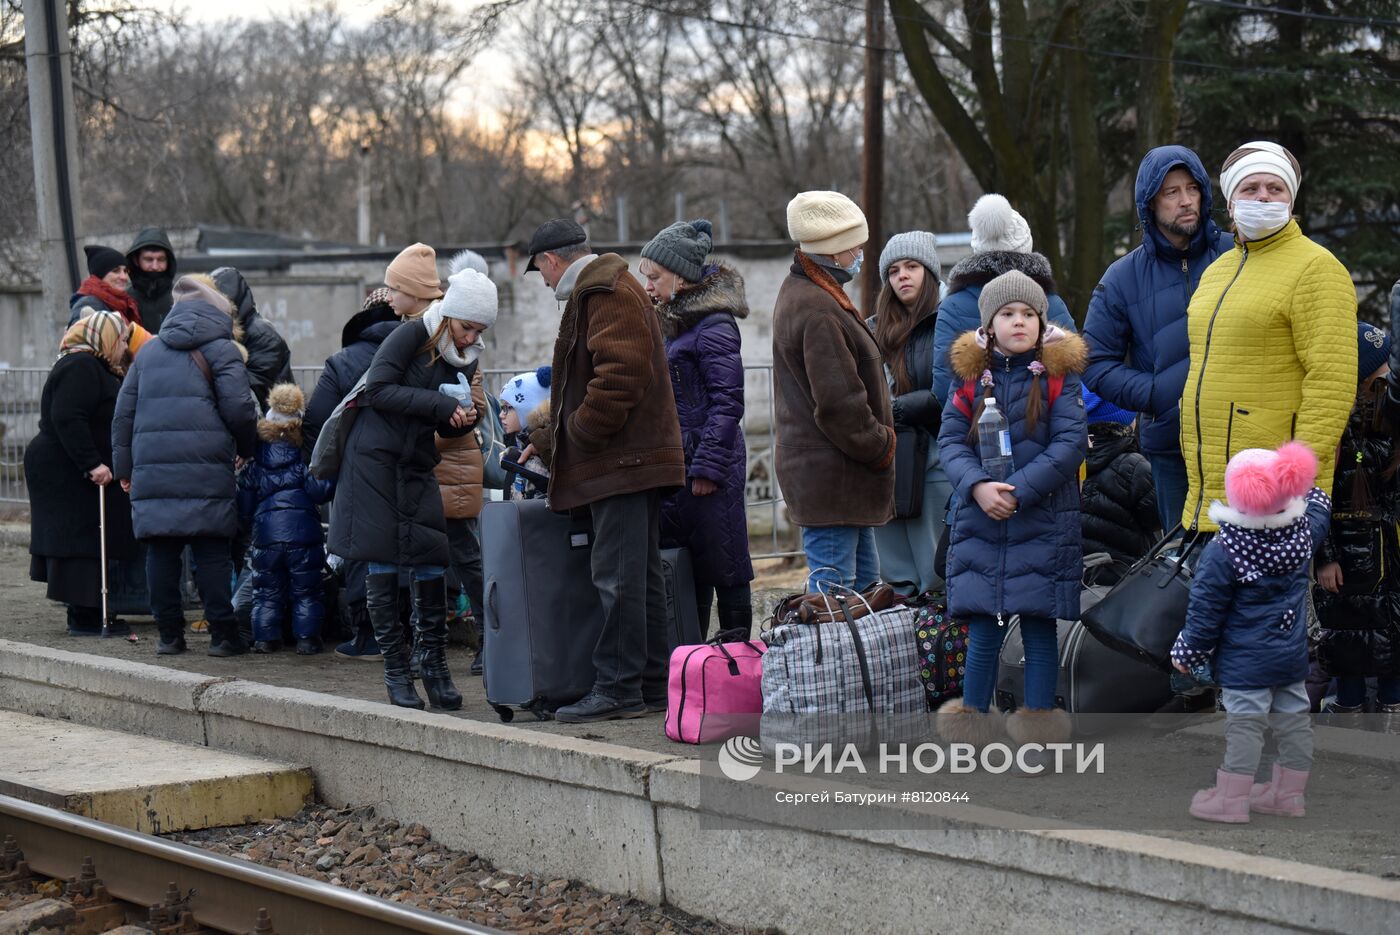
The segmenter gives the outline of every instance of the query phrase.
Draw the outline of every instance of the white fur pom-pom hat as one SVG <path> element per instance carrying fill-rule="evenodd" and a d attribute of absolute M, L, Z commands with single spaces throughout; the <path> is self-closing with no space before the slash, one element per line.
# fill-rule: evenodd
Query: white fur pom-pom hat
<path fill-rule="evenodd" d="M 1005 252 L 1030 253 L 1034 247 L 1030 228 L 1024 217 L 1013 208 L 1006 198 L 999 194 L 989 193 L 979 198 L 968 215 L 968 221 L 971 233 L 971 248 L 974 253 L 997 251 Z"/>

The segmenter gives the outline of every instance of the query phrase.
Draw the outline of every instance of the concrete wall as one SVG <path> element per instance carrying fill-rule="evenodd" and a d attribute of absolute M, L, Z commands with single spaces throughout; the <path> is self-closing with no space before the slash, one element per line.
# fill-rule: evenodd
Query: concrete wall
<path fill-rule="evenodd" d="M 311 765 L 320 797 L 333 806 L 374 803 L 387 815 L 424 823 L 444 845 L 475 851 L 506 870 L 572 878 L 614 893 L 635 896 L 733 924 L 807 933 L 903 931 L 914 927 L 971 932 L 1119 931 L 1306 932 L 1390 933 L 1400 912 L 1400 882 L 1126 832 L 1019 829 L 1016 816 L 974 806 L 881 809 L 883 830 L 832 831 L 797 809 L 783 828 L 766 822 L 772 791 L 761 779 L 741 784 L 702 770 L 691 747 L 670 755 L 243 681 L 219 679 L 0 640 L 0 708 Z M 945 830 L 902 831 L 901 819 L 926 821 L 932 812 Z"/>

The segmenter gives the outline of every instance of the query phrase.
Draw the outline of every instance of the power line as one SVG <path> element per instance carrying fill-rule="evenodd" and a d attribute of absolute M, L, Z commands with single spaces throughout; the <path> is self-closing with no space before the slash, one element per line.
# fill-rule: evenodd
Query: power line
<path fill-rule="evenodd" d="M 1272 6 L 1258 6 L 1238 0 L 1190 0 L 1195 4 L 1221 7 L 1239 10 L 1258 15 L 1268 15 L 1285 16 L 1316 21 L 1330 22 L 1373 27 L 1400 27 L 1400 20 L 1374 17 L 1315 13 Z"/>

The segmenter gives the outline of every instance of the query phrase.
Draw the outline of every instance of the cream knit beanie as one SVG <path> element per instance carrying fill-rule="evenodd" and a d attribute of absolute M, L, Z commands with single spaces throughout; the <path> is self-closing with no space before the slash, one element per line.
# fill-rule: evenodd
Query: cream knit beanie
<path fill-rule="evenodd" d="M 436 264 L 436 255 L 431 247 L 422 243 L 414 243 L 399 253 L 386 269 L 385 282 L 389 287 L 420 299 L 428 300 L 441 298 L 443 294 Z"/>
<path fill-rule="evenodd" d="M 801 250 L 807 254 L 834 255 L 862 246 L 870 237 L 864 212 L 849 198 L 839 192 L 825 191 L 807 191 L 799 194 L 787 204 L 787 223 L 791 239 L 798 242 Z"/>
<path fill-rule="evenodd" d="M 1032 232 L 1025 218 L 1011 206 L 1005 197 L 999 194 L 992 193 L 980 196 L 968 216 L 968 221 L 971 234 L 971 248 L 974 253 L 991 252 L 1005 252 L 1030 253 L 1033 248 Z"/>

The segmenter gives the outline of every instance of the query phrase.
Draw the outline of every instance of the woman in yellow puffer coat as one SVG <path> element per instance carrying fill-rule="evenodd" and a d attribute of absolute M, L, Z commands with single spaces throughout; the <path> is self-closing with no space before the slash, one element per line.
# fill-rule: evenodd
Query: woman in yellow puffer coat
<path fill-rule="evenodd" d="M 1272 142 L 1253 142 L 1240 147 L 1225 161 L 1220 181 L 1235 228 L 1235 248 L 1219 257 L 1203 275 L 1188 307 L 1190 366 L 1181 403 L 1181 441 L 1190 485 L 1181 521 L 1187 529 L 1216 530 L 1207 513 L 1213 500 L 1224 500 L 1224 470 L 1230 456 L 1246 448 L 1274 449 L 1293 437 L 1308 444 L 1320 459 L 1318 486 L 1331 490 L 1334 453 L 1354 401 L 1357 361 L 1355 287 L 1347 270 L 1329 251 L 1307 238 L 1291 215 L 1301 176 L 1297 161 L 1284 147 Z"/>

